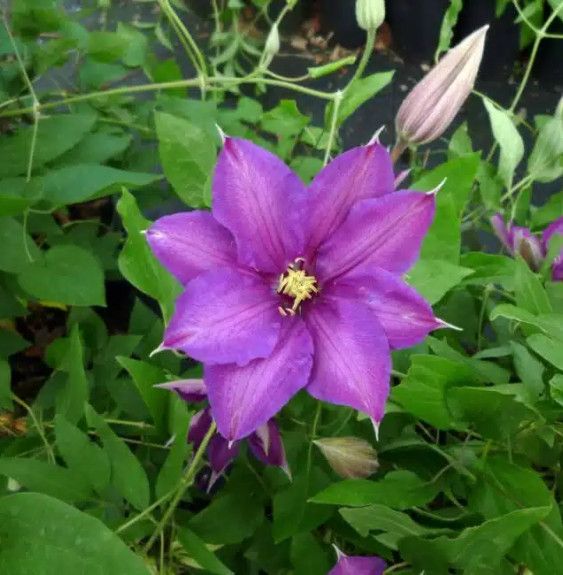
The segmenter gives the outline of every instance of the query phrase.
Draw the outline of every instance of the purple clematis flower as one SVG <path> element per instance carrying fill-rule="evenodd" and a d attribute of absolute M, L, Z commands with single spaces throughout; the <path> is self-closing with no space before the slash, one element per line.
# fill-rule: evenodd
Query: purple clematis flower
<path fill-rule="evenodd" d="M 430 331 L 448 325 L 435 318 L 429 304 L 400 278 L 418 259 L 420 247 L 435 213 L 435 194 L 410 191 L 394 191 L 394 175 L 389 154 L 378 142 L 355 148 L 337 157 L 316 176 L 309 188 L 276 156 L 246 140 L 227 137 L 214 173 L 212 213 L 196 211 L 159 218 L 145 235 L 158 260 L 185 286 L 166 331 L 161 349 L 177 349 L 202 362 L 211 407 L 221 436 L 231 441 L 247 437 L 265 424 L 303 387 L 318 400 L 349 406 L 368 414 L 376 424 L 382 419 L 390 381 L 390 350 L 411 346 L 423 340 Z"/>
<path fill-rule="evenodd" d="M 385 561 L 378 557 L 347 556 L 338 549 L 336 548 L 338 559 L 337 563 L 333 569 L 327 575 L 382 575 L 386 567 Z"/>
<path fill-rule="evenodd" d="M 539 271 L 547 253 L 551 239 L 557 234 L 563 235 L 563 217 L 559 218 L 550 224 L 544 231 L 541 237 L 534 235 L 528 228 L 512 225 L 512 222 L 506 227 L 502 215 L 497 213 L 491 217 L 491 224 L 495 233 L 507 250 L 513 255 L 519 254 L 523 258 L 533 271 Z M 563 281 L 563 247 L 558 256 L 554 261 L 552 267 L 552 277 L 553 281 Z"/>
<path fill-rule="evenodd" d="M 248 437 L 248 444 L 254 456 L 265 464 L 282 468 L 290 478 L 291 476 L 281 436 L 275 421 L 271 419 Z M 211 438 L 207 449 L 209 464 L 212 471 L 208 486 L 208 491 L 212 488 L 216 481 L 238 454 L 240 447 L 240 441 L 228 442 L 220 433 L 215 433 Z M 156 385 L 159 387 L 172 390 L 182 399 L 187 402 L 203 402 L 207 397 L 207 390 L 203 380 L 183 380 Z M 187 441 L 193 445 L 194 450 L 198 449 L 209 431 L 213 421 L 210 407 L 205 407 L 192 417 L 188 431 Z"/>

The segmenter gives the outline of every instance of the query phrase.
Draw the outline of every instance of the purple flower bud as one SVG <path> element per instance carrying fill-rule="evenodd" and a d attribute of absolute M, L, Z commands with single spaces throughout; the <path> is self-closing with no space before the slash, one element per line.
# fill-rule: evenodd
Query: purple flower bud
<path fill-rule="evenodd" d="M 450 124 L 471 92 L 473 88 L 482 57 L 488 26 L 484 26 L 473 33 L 448 52 L 428 74 L 416 85 L 403 102 L 396 117 L 396 129 L 399 141 L 405 144 L 422 144 L 430 142 L 440 137 Z"/>
<path fill-rule="evenodd" d="M 339 437 L 335 438 L 326 438 L 313 441 L 321 451 L 334 471 L 343 478 L 366 478 L 375 472 L 379 466 L 375 449 L 366 441 L 362 439 L 354 437 Z"/>
<path fill-rule="evenodd" d="M 290 473 L 282 440 L 279 430 L 275 422 L 272 418 L 270 421 L 257 429 L 248 439 L 249 446 L 255 457 L 267 465 L 281 467 L 289 477 Z"/>
<path fill-rule="evenodd" d="M 541 240 L 536 236 L 530 232 L 528 228 L 517 226 L 512 226 L 509 233 L 511 240 L 513 253 L 520 255 L 533 271 L 539 271 L 545 256 Z"/>

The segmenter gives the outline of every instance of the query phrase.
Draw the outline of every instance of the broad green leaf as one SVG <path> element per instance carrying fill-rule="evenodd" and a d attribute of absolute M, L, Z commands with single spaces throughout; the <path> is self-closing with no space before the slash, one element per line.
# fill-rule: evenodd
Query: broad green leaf
<path fill-rule="evenodd" d="M 91 406 L 87 404 L 86 411 L 87 419 L 97 430 L 110 461 L 112 470 L 111 483 L 123 497 L 137 509 L 142 510 L 149 506 L 150 498 L 150 490 L 149 483 L 146 473 L 141 464 L 122 439 L 117 436 L 105 421 Z"/>
<path fill-rule="evenodd" d="M 42 493 L 70 502 L 74 502 L 87 500 L 91 495 L 91 490 L 88 483 L 79 474 L 72 470 L 55 464 L 35 459 L 17 458 L 0 458 L 0 474 L 13 479 L 25 488 Z"/>
<path fill-rule="evenodd" d="M 432 304 L 434 304 L 441 300 L 445 294 L 458 284 L 465 278 L 473 273 L 473 270 L 440 260 L 433 260 L 419 259 L 415 265 L 407 274 L 408 283 L 413 286 L 416 290 Z"/>
<path fill-rule="evenodd" d="M 563 104 L 560 104 L 553 118 L 549 119 L 547 123 L 541 128 L 535 144 L 528 161 L 528 171 L 530 175 L 535 181 L 544 182 L 549 182 L 555 180 L 563 175 L 563 166 L 560 159 L 563 155 Z"/>
<path fill-rule="evenodd" d="M 4 217 L 0 219 L 0 244 L 2 248 L 0 251 L 0 270 L 16 274 L 21 272 L 31 265 L 31 261 L 40 259 L 42 255 L 41 252 L 33 240 L 20 223 L 16 219 Z"/>
<path fill-rule="evenodd" d="M 514 341 L 509 342 L 512 350 L 514 366 L 517 374 L 526 388 L 530 399 L 535 400 L 544 392 L 545 388 L 543 380 L 544 367 L 542 363 L 535 358 L 527 349 L 526 347 Z"/>
<path fill-rule="evenodd" d="M 289 137 L 298 135 L 311 121 L 309 117 L 304 115 L 298 110 L 295 100 L 283 100 L 276 107 L 263 114 L 261 125 L 263 129 L 282 137 Z"/>
<path fill-rule="evenodd" d="M 535 315 L 550 313 L 552 311 L 549 299 L 541 282 L 538 276 L 532 272 L 526 263 L 521 258 L 517 258 L 515 280 L 515 295 L 517 305 Z"/>
<path fill-rule="evenodd" d="M 469 252 L 461 256 L 460 262 L 462 266 L 473 270 L 473 273 L 466 278 L 463 283 L 472 285 L 477 284 L 481 285 L 488 284 L 502 284 L 507 289 L 513 291 L 516 264 L 514 259 L 502 255 L 490 254 L 479 252 Z"/>
<path fill-rule="evenodd" d="M 443 184 L 436 197 L 436 215 L 431 227 L 423 242 L 421 257 L 429 260 L 433 259 L 445 261 L 455 264 L 459 263 L 461 243 L 461 215 L 467 203 L 479 163 L 479 154 L 475 153 L 455 158 L 425 174 L 410 187 L 415 190 L 430 191 Z"/>
<path fill-rule="evenodd" d="M 312 533 L 302 533 L 293 536 L 291 542 L 290 559 L 296 575 L 326 575 L 329 571 L 331 566 L 326 552 L 320 544 L 318 539 Z"/>
<path fill-rule="evenodd" d="M 563 371 L 563 341 L 553 339 L 543 334 L 532 334 L 527 339 L 528 345 L 538 354 L 561 371 Z"/>
<path fill-rule="evenodd" d="M 99 261 L 87 251 L 74 245 L 60 245 L 52 248 L 31 264 L 18 276 L 18 281 L 21 287 L 32 296 L 38 299 L 70 305 L 82 306 L 105 305 L 104 275 Z"/>
<path fill-rule="evenodd" d="M 551 398 L 558 404 L 563 407 L 563 375 L 559 374 L 555 374 L 549 382 L 550 392 Z"/>
<path fill-rule="evenodd" d="M 132 67 L 142 66 L 144 64 L 147 57 L 147 50 L 148 40 L 146 35 L 134 27 L 120 21 L 117 25 L 117 33 L 126 40 L 126 47 L 122 58 L 125 65 Z"/>
<path fill-rule="evenodd" d="M 11 329 L 2 329 L 0 324 L 0 358 L 6 359 L 12 355 L 17 353 L 30 345 L 28 341 L 23 338 L 16 332 Z"/>
<path fill-rule="evenodd" d="M 96 164 L 75 164 L 51 171 L 42 180 L 44 200 L 55 206 L 78 203 L 116 193 L 118 186 L 125 185 L 131 187 L 137 187 L 144 186 L 160 179 L 159 175 L 134 172 L 130 172 Z"/>
<path fill-rule="evenodd" d="M 57 160 L 57 165 L 80 164 L 86 164 L 91 171 L 95 174 L 97 168 L 96 164 L 102 164 L 115 157 L 123 153 L 130 145 L 132 141 L 132 135 L 123 133 L 109 133 L 100 131 L 86 135 L 80 143 Z M 132 173 L 126 172 L 127 175 Z M 132 177 L 128 175 L 127 178 Z M 124 184 L 128 182 L 123 181 Z"/>
<path fill-rule="evenodd" d="M 490 312 L 490 320 L 493 321 L 499 317 L 503 317 L 515 321 L 542 328 L 541 320 L 536 316 L 527 310 L 510 304 L 499 304 Z"/>
<path fill-rule="evenodd" d="M 201 539 L 193 532 L 185 528 L 180 528 L 177 533 L 179 542 L 192 560 L 193 560 L 203 569 L 207 572 L 217 575 L 233 575 L 232 571 L 218 559 L 214 553 L 206 546 L 205 542 Z"/>
<path fill-rule="evenodd" d="M 383 504 L 393 508 L 401 510 L 416 506 L 423 506 L 433 500 L 440 490 L 440 486 L 438 482 L 432 483 L 422 479 L 414 473 L 404 470 L 390 471 L 382 479 L 376 480 L 351 479 L 332 484 L 327 488 L 314 496 L 311 500 L 316 503 L 320 503 L 347 506 L 362 506 L 372 504 Z"/>
<path fill-rule="evenodd" d="M 167 322 L 172 314 L 174 307 L 174 301 L 180 290 L 180 286 L 176 281 L 161 265 L 152 253 L 142 233 L 149 227 L 150 222 L 144 218 L 139 210 L 135 199 L 127 190 L 123 188 L 122 196 L 117 205 L 117 210 L 122 219 L 124 227 L 127 231 L 128 237 L 123 249 L 118 258 L 119 269 L 125 278 L 138 289 L 157 300 L 162 308 L 164 318 Z"/>
<path fill-rule="evenodd" d="M 42 193 L 42 189 L 40 180 L 35 178 L 28 182 L 25 178 L 22 177 L 18 178 L 10 178 L 0 181 L 0 217 L 19 215 L 24 213 L 28 207 L 34 203 Z"/>
<path fill-rule="evenodd" d="M 461 569 L 467 569 L 463 572 L 480 573 L 482 569 L 489 569 L 498 565 L 504 556 L 515 543 L 517 539 L 549 514 L 551 510 L 550 506 L 515 510 L 499 517 L 491 519 L 480 525 L 465 529 L 457 538 L 449 540 L 438 540 L 439 545 L 447 554 L 452 564 Z"/>
<path fill-rule="evenodd" d="M 0 408 L 5 409 L 12 411 L 13 409 L 13 405 L 11 391 L 11 375 L 10 364 L 6 361 L 0 359 Z"/>
<path fill-rule="evenodd" d="M 146 362 L 121 356 L 116 358 L 119 364 L 129 373 L 133 380 L 153 418 L 155 425 L 158 429 L 163 430 L 166 407 L 168 400 L 168 391 L 155 387 L 155 384 L 166 382 L 166 372 L 159 368 Z"/>
<path fill-rule="evenodd" d="M 468 133 L 468 127 L 467 122 L 463 122 L 451 137 L 448 148 L 448 152 L 449 158 L 453 158 L 473 153 L 472 141 Z M 452 1 L 457 2 L 457 0 Z"/>
<path fill-rule="evenodd" d="M 124 55 L 128 42 L 128 38 L 124 35 L 114 32 L 96 31 L 89 34 L 88 52 L 91 57 L 102 62 L 112 62 L 119 59 Z"/>
<path fill-rule="evenodd" d="M 542 207 L 532 209 L 531 219 L 532 227 L 533 229 L 546 226 L 560 217 L 563 212 L 563 190 L 562 192 L 556 193 L 550 196 L 546 203 Z"/>
<path fill-rule="evenodd" d="M 397 386 L 393 388 L 391 397 L 402 405 L 407 411 L 440 429 L 452 429 L 460 428 L 460 424 L 448 408 L 446 397 L 446 391 L 451 387 L 471 384 L 475 377 L 471 369 L 463 364 L 435 356 L 415 355 L 412 358 L 412 365 L 408 372 L 407 377 Z"/>
<path fill-rule="evenodd" d="M 563 527 L 560 513 L 553 497 L 541 476 L 532 469 L 524 468 L 508 461 L 502 456 L 489 456 L 483 463 L 483 469 L 478 482 L 469 494 L 469 509 L 479 512 L 488 520 L 505 515 L 517 510 L 550 506 L 550 513 L 520 537 L 509 552 L 509 556 L 516 561 L 525 565 L 535 575 L 553 575 L 553 566 L 563 564 Z"/>
<path fill-rule="evenodd" d="M 55 419 L 55 431 L 57 447 L 61 454 L 63 459 L 69 468 L 77 473 L 101 495 L 109 485 L 111 468 L 106 453 L 97 445 L 89 440 L 89 436 L 59 414 Z"/>
<path fill-rule="evenodd" d="M 83 351 L 78 324 L 75 324 L 72 329 L 70 337 L 70 343 L 68 355 L 68 376 L 66 385 L 59 390 L 57 396 L 57 413 L 63 416 L 72 424 L 75 424 L 83 418 L 85 405 L 87 403 L 89 395 L 88 383 L 84 369 L 83 362 Z"/>
<path fill-rule="evenodd" d="M 435 55 L 435 60 L 437 60 L 442 52 L 447 52 L 450 48 L 453 35 L 453 29 L 457 23 L 459 14 L 463 6 L 463 0 L 450 0 L 450 4 L 446 11 L 445 11 L 441 26 L 438 46 Z"/>
<path fill-rule="evenodd" d="M 338 123 L 341 124 L 359 108 L 360 106 L 373 97 L 390 83 L 394 74 L 393 70 L 388 72 L 382 72 L 365 77 L 354 82 L 349 90 L 346 90 L 338 112 Z M 325 120 L 328 118 L 327 126 L 332 116 L 333 102 L 327 108 L 325 116 Z"/>
<path fill-rule="evenodd" d="M 185 119 L 163 112 L 155 112 L 155 120 L 161 161 L 165 175 L 179 197 L 188 205 L 194 207 L 201 207 L 205 205 L 204 198 L 204 191 L 210 180 L 216 158 L 216 151 L 215 144 L 203 130 Z"/>
<path fill-rule="evenodd" d="M 0 550 L 0 572 L 11 575 L 96 575 L 149 575 L 142 559 L 127 547 L 121 539 L 96 518 L 58 500 L 36 493 L 20 493 L 0 499 L 0 539 L 2 543 Z"/>
<path fill-rule="evenodd" d="M 228 494 L 213 500 L 206 508 L 190 519 L 187 526 L 207 543 L 222 544 L 236 544 L 251 536 L 260 526 L 264 519 L 264 512 L 261 501 L 250 493 L 246 497 L 238 494 Z"/>
<path fill-rule="evenodd" d="M 37 134 L 33 156 L 33 168 L 36 169 L 53 160 L 72 148 L 91 130 L 96 120 L 96 114 L 69 114 L 54 116 L 40 120 L 37 129 Z M 3 136 L 0 140 L 0 157 L 2 161 L 0 165 L 0 178 L 12 177 L 26 174 L 28 167 L 29 156 L 32 148 L 33 125 L 22 129 L 14 136 Z"/>
<path fill-rule="evenodd" d="M 484 99 L 483 101 L 489 116 L 494 137 L 500 147 L 499 174 L 507 187 L 511 187 L 514 173 L 524 154 L 524 143 L 510 115 L 504 110 L 498 108 L 488 100 Z"/>

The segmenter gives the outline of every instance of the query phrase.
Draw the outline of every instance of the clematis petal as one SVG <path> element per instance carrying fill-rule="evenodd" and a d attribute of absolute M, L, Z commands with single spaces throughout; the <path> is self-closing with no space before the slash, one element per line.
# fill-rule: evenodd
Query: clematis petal
<path fill-rule="evenodd" d="M 215 434 L 210 440 L 208 450 L 208 457 L 210 466 L 216 474 L 220 475 L 238 454 L 239 448 L 239 442 L 233 442 L 231 444 L 219 434 Z"/>
<path fill-rule="evenodd" d="M 277 301 L 270 289 L 260 278 L 227 269 L 222 269 L 202 274 L 188 284 L 186 291 L 178 298 L 174 314 L 164 334 L 163 348 L 179 349 L 197 360 L 212 363 L 235 363 L 243 365 L 256 358 L 268 357 L 276 345 L 281 323 L 281 317 L 277 309 Z"/>
<path fill-rule="evenodd" d="M 317 264 L 317 277 L 322 281 L 337 278 L 351 272 L 357 273 L 376 267 L 385 269 L 396 274 L 402 274 L 412 266 L 418 257 L 422 241 L 432 222 L 435 211 L 435 199 L 434 194 L 404 191 L 400 191 L 375 199 L 370 199 L 360 202 L 353 207 L 347 219 L 320 249 Z"/>
<path fill-rule="evenodd" d="M 511 239 L 508 228 L 505 225 L 503 216 L 499 213 L 495 213 L 490 219 L 490 222 L 492 227 L 495 234 L 502 243 L 507 250 L 512 253 L 513 249 Z"/>
<path fill-rule="evenodd" d="M 191 418 L 187 438 L 187 442 L 193 445 L 193 449 L 197 450 L 203 441 L 209 430 L 212 424 L 212 418 L 210 408 L 208 407 L 199 411 Z"/>
<path fill-rule="evenodd" d="M 563 281 L 563 249 L 555 260 L 554 260 L 552 268 L 552 280 L 558 282 Z"/>
<path fill-rule="evenodd" d="M 309 259 L 328 236 L 338 228 L 346 218 L 352 206 L 358 201 L 383 195 L 394 191 L 394 175 L 392 161 L 386 149 L 380 143 L 373 143 L 366 146 L 354 148 L 338 156 L 320 171 L 309 186 L 309 208 L 307 212 L 307 229 L 309 230 L 307 242 L 307 254 Z"/>
<path fill-rule="evenodd" d="M 313 369 L 307 391 L 316 398 L 331 403 L 348 406 L 366 413 L 377 423 L 383 418 L 386 399 L 389 393 L 389 385 L 391 364 L 389 348 L 386 336 L 375 315 L 363 302 L 326 297 L 308 308 L 305 318 L 314 343 L 315 353 Z"/>
<path fill-rule="evenodd" d="M 555 234 L 559 234 L 563 235 L 563 216 L 553 222 L 544 230 L 542 238 L 544 250 L 547 251 L 551 239 Z"/>
<path fill-rule="evenodd" d="M 153 387 L 155 387 L 172 390 L 182 399 L 187 402 L 199 402 L 204 400 L 207 396 L 206 388 L 203 380 L 197 379 L 188 379 L 186 380 L 179 380 L 173 382 L 158 384 Z"/>
<path fill-rule="evenodd" d="M 302 228 L 299 224 L 299 219 L 302 215 L 306 192 L 301 180 L 278 157 L 250 142 L 239 138 L 227 138 L 218 160 L 213 179 L 213 214 L 217 220 L 232 232 L 235 237 L 240 261 L 261 271 L 279 273 L 283 272 L 289 263 L 302 254 Z"/>
<path fill-rule="evenodd" d="M 280 467 L 287 471 L 288 467 L 285 451 L 280 433 L 277 425 L 272 418 L 265 424 L 258 428 L 254 433 L 249 436 L 248 441 L 250 447 L 255 457 L 267 465 Z"/>
<path fill-rule="evenodd" d="M 336 565 L 327 575 L 383 575 L 387 563 L 382 559 L 378 557 L 347 556 L 338 550 L 338 561 Z"/>
<path fill-rule="evenodd" d="M 513 248 L 513 254 L 519 254 L 534 271 L 539 270 L 545 256 L 545 252 L 540 238 L 534 235 L 528 228 L 517 226 L 511 226 L 509 234 Z"/>
<path fill-rule="evenodd" d="M 217 222 L 209 212 L 196 211 L 187 213 L 180 213 L 160 218 L 146 231 L 146 237 L 151 249 L 163 266 L 183 284 L 194 278 L 201 273 L 219 267 L 236 267 L 236 247 L 232 234 Z"/>
<path fill-rule="evenodd" d="M 234 365 L 205 365 L 204 371 L 208 392 L 208 396 L 219 432 L 230 441 L 240 439 L 251 434 L 270 419 L 308 382 L 312 364 L 313 346 L 311 338 L 300 316 L 284 319 L 278 343 L 268 359 L 257 359 L 242 367 Z"/>
<path fill-rule="evenodd" d="M 428 333 L 446 325 L 436 318 L 429 303 L 413 288 L 407 285 L 403 280 L 391 273 L 381 269 L 373 270 L 371 274 L 358 277 L 353 276 L 346 276 L 342 282 L 338 282 L 327 291 L 331 295 L 348 299 L 357 299 L 363 302 L 374 312 L 386 335 L 391 349 L 401 349 L 410 347 L 424 340 Z"/>

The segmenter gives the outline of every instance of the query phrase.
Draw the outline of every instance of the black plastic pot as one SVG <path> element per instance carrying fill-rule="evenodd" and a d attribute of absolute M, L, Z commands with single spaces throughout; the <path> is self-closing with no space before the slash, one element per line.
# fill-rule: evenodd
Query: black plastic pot
<path fill-rule="evenodd" d="M 359 47 L 365 43 L 366 37 L 366 32 L 357 25 L 355 11 L 356 0 L 320 0 L 319 5 L 321 17 L 321 24 L 324 34 L 332 33 L 334 42 L 346 48 L 354 49 Z"/>
<path fill-rule="evenodd" d="M 508 5 L 500 18 L 495 17 L 495 3 L 491 0 L 472 0 L 469 2 L 465 2 L 454 31 L 453 45 L 457 43 L 477 29 L 486 24 L 490 25 L 483 58 L 480 69 L 480 78 L 487 80 L 509 77 L 520 54 L 519 41 L 519 26 L 514 23 L 517 13 L 512 5 Z"/>
<path fill-rule="evenodd" d="M 392 49 L 408 63 L 419 63 L 425 61 L 432 61 L 438 42 L 442 19 L 449 4 L 449 0 L 387 0 L 386 5 L 387 21 L 391 27 Z M 472 0 L 468 3 L 472 3 L 476 0 Z"/>

